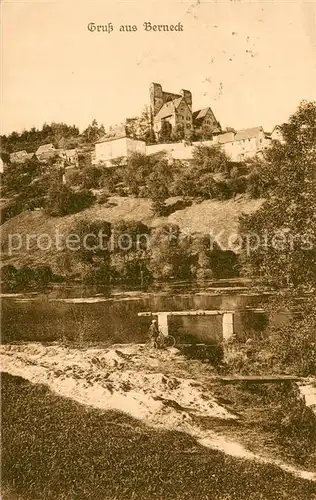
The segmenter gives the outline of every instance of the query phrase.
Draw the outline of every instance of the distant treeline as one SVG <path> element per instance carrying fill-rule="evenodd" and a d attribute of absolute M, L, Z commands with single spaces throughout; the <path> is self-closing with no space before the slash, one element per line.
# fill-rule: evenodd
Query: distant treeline
<path fill-rule="evenodd" d="M 28 152 L 35 152 L 40 145 L 51 143 L 57 148 L 65 148 L 69 149 L 86 142 L 92 144 L 105 132 L 103 125 L 98 125 L 97 121 L 93 120 L 91 124 L 80 134 L 78 126 L 72 125 L 70 126 L 64 123 L 57 123 L 53 122 L 50 124 L 45 123 L 40 130 L 34 127 L 29 130 L 25 130 L 20 133 L 14 132 L 8 135 L 3 135 L 0 137 L 1 141 L 1 151 L 9 153 L 21 150 L 25 150 Z"/>

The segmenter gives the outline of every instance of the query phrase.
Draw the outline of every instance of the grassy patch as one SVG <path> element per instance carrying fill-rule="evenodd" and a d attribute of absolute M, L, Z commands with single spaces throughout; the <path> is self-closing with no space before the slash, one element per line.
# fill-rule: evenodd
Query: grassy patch
<path fill-rule="evenodd" d="M 311 500 L 316 496 L 316 484 L 298 479 L 274 466 L 261 464 L 231 457 L 221 452 L 208 449 L 198 445 L 193 438 L 180 432 L 160 431 L 150 429 L 133 418 L 119 412 L 95 410 L 51 393 L 45 386 L 33 385 L 23 379 L 4 374 L 2 378 L 2 399 L 3 453 L 2 470 L 3 500 L 21 499 L 88 500 L 156 499 L 165 500 L 187 499 L 210 500 L 266 500 L 270 499 Z"/>

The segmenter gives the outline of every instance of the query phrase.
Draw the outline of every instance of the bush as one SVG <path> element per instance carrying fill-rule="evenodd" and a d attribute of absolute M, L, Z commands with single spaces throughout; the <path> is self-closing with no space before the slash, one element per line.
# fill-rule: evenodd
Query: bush
<path fill-rule="evenodd" d="M 110 267 L 108 263 L 105 263 L 91 268 L 90 267 L 87 271 L 83 276 L 83 282 L 87 284 L 102 284 L 107 285 L 110 283 L 111 279 L 111 274 Z"/>
<path fill-rule="evenodd" d="M 230 372 L 261 374 L 268 373 L 285 373 L 297 376 L 314 376 L 316 372 L 316 298 L 304 298 L 304 302 L 299 306 L 301 310 L 299 315 L 292 312 L 298 306 L 293 297 L 273 297 L 271 304 L 265 304 L 270 318 L 287 308 L 292 316 L 290 320 L 278 326 L 271 325 L 265 332 L 264 340 L 252 338 L 249 343 L 241 344 L 235 341 L 228 343 L 225 347 L 227 368 Z"/>
<path fill-rule="evenodd" d="M 51 216 L 62 216 L 82 211 L 92 205 L 95 200 L 94 195 L 89 190 L 85 189 L 80 191 L 74 192 L 68 186 L 57 184 L 52 185 L 48 192 L 45 209 L 46 213 Z"/>
<path fill-rule="evenodd" d="M 82 172 L 81 181 L 84 188 L 88 189 L 95 188 L 95 189 L 99 187 L 99 183 L 102 175 L 102 170 L 99 168 L 94 166 L 91 166 L 84 168 Z"/>
<path fill-rule="evenodd" d="M 294 385 L 283 384 L 281 387 L 270 387 L 266 389 L 267 398 L 272 402 L 270 409 L 268 419 L 262 426 L 269 432 L 273 432 L 277 442 L 284 448 L 290 450 L 292 458 L 298 463 L 303 465 L 311 459 L 311 461 L 315 460 L 316 440 L 316 417 L 311 408 L 306 407 L 304 398 L 300 396 L 299 389 Z"/>
<path fill-rule="evenodd" d="M 303 320 L 295 321 L 280 327 L 271 329 L 270 334 L 270 349 L 275 355 L 275 363 L 281 369 L 285 369 L 297 375 L 307 376 L 316 374 L 316 311 L 312 309 Z"/>
<path fill-rule="evenodd" d="M 45 287 L 50 283 L 57 280 L 60 277 L 56 277 L 49 266 L 40 266 L 32 268 L 26 266 L 19 268 L 14 268 L 16 267 L 11 265 L 7 265 L 2 268 L 1 272 L 1 276 L 4 290 L 10 291 L 21 290 L 26 289 L 30 287 Z"/>

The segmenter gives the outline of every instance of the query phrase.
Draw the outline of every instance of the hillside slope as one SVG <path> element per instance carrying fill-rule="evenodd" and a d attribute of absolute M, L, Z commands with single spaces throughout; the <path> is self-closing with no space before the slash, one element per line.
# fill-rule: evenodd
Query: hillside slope
<path fill-rule="evenodd" d="M 58 251 L 55 244 L 48 250 L 39 250 L 36 240 L 40 235 L 43 248 L 49 239 L 56 242 L 56 234 L 66 235 L 73 232 L 76 222 L 81 219 L 92 220 L 104 220 L 114 223 L 121 220 L 132 221 L 140 221 L 151 227 L 155 227 L 167 223 L 177 224 L 183 232 L 188 234 L 199 233 L 210 233 L 217 234 L 223 231 L 228 235 L 238 232 L 238 218 L 243 213 L 251 213 L 257 210 L 264 200 L 256 200 L 241 196 L 234 200 L 206 200 L 201 203 L 195 203 L 184 209 L 175 211 L 167 217 L 154 217 L 151 208 L 151 201 L 147 199 L 124 197 L 112 197 L 106 205 L 97 204 L 79 213 L 61 217 L 49 217 L 41 211 L 24 212 L 9 220 L 2 225 L 1 236 L 2 260 L 4 264 L 12 264 L 18 267 L 25 265 L 33 266 L 40 265 L 50 265 L 57 273 L 59 269 L 58 258 Z M 10 252 L 8 243 L 11 239 L 14 249 Z M 27 246 L 27 237 L 29 241 Z"/>

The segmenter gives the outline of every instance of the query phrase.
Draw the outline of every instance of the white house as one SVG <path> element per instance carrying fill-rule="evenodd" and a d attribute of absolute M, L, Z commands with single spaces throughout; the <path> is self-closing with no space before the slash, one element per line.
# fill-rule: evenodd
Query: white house
<path fill-rule="evenodd" d="M 276 125 L 272 131 L 270 136 L 272 140 L 277 140 L 281 142 L 282 143 L 284 142 L 283 133 L 282 135 L 281 127 L 278 125 Z"/>
<path fill-rule="evenodd" d="M 269 141 L 266 139 L 266 135 L 261 125 L 253 128 L 243 129 L 236 132 L 229 132 L 213 137 L 214 144 L 220 144 L 232 161 L 241 161 L 247 158 L 253 157 L 269 145 Z"/>
<path fill-rule="evenodd" d="M 70 149 L 68 150 L 60 150 L 59 152 L 59 156 L 63 159 L 67 161 L 70 165 L 73 165 L 78 166 L 78 153 L 76 149 Z"/>
<path fill-rule="evenodd" d="M 109 167 L 111 167 L 115 161 L 121 160 L 122 165 L 126 164 L 126 159 L 134 153 L 139 153 L 146 154 L 146 145 L 145 141 L 132 139 L 133 138 L 128 137 L 125 131 L 120 134 L 116 134 L 111 137 L 111 136 L 107 134 L 95 143 L 95 153 L 93 159 L 93 164 L 97 164 L 102 163 Z"/>

